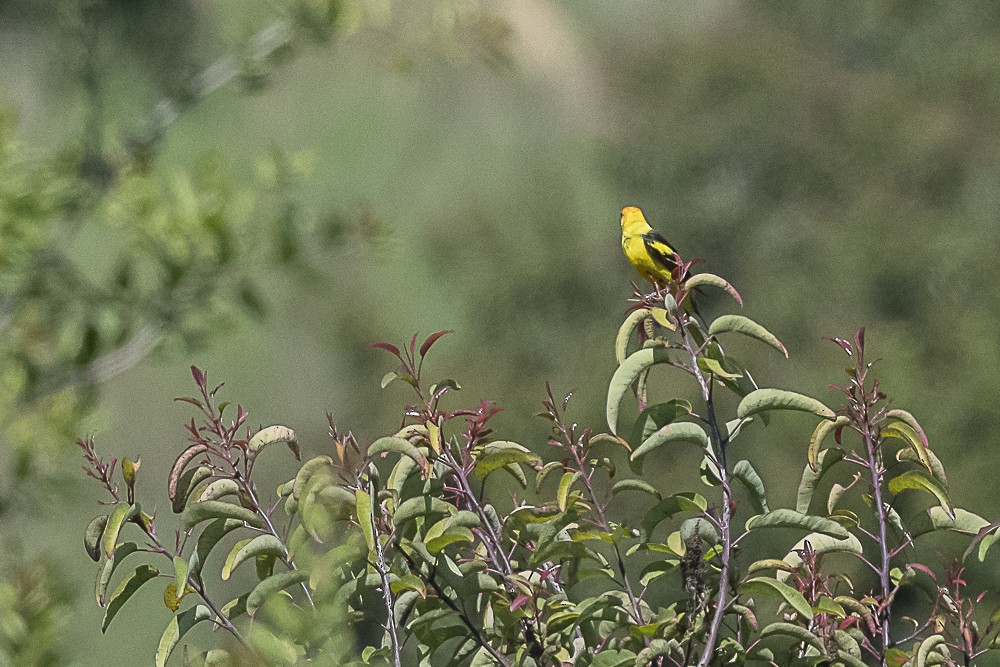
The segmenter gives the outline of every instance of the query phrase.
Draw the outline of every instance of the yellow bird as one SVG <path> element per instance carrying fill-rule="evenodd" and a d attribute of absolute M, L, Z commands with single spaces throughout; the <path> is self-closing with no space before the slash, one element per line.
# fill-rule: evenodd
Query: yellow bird
<path fill-rule="evenodd" d="M 649 225 L 642 211 L 636 206 L 626 206 L 621 210 L 622 247 L 625 255 L 641 276 L 656 286 L 665 286 L 673 279 L 672 273 L 677 264 L 672 245 Z"/>

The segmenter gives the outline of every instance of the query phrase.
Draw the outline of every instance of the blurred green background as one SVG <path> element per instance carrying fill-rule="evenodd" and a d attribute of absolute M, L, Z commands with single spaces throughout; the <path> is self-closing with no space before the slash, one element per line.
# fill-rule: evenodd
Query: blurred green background
<path fill-rule="evenodd" d="M 0 533 L 4 650 L 28 664 L 105 665 L 147 661 L 169 615 L 154 594 L 146 596 L 103 637 L 91 591 L 94 566 L 79 545 L 83 526 L 97 511 L 98 487 L 82 482 L 72 438 L 93 432 L 102 452 L 141 457 L 149 495 L 166 504 L 160 481 L 181 444 L 190 410 L 170 399 L 192 391 L 188 364 L 198 364 L 251 412 L 251 422 L 295 427 L 308 454 L 326 451 L 326 411 L 343 427 L 370 438 L 395 428 L 408 395 L 400 387 L 378 388 L 392 361 L 364 344 L 448 328 L 458 332 L 435 347 L 429 373 L 463 383 L 456 401 L 498 400 L 503 435 L 543 452 L 546 428 L 535 418 L 547 380 L 560 392 L 576 388 L 575 418 L 600 430 L 606 385 L 614 368 L 612 342 L 635 277 L 619 251 L 618 210 L 636 203 L 683 254 L 731 280 L 747 300 L 746 312 L 780 336 L 792 354 L 788 362 L 766 349 L 732 343 L 761 384 L 797 389 L 836 404 L 845 359 L 823 336 L 848 336 L 864 325 L 887 393 L 921 420 L 950 473 L 955 502 L 994 519 L 997 493 L 987 479 L 996 446 L 1000 291 L 994 278 L 1000 211 L 1000 7 L 991 1 L 695 2 L 572 0 L 344 0 L 333 24 L 301 39 L 303 12 L 324 11 L 313 1 L 6 0 L 0 3 L 0 104 L 23 157 L 0 170 L 0 290 L 3 329 L 28 299 L 59 302 L 37 330 L 10 328 L 3 343 L 9 393 L 0 406 L 4 513 Z M 39 275 L 39 248 L 52 248 L 80 274 L 99 282 L 134 254 L 136 275 L 164 261 L 156 249 L 200 228 L 165 222 L 134 201 L 162 189 L 175 211 L 189 179 L 198 189 L 215 182 L 233 221 L 235 254 L 207 275 L 205 292 L 169 292 L 157 346 L 117 372 L 46 404 L 22 399 L 26 376 L 81 359 L 80 339 L 97 305 L 58 298 L 64 288 L 25 289 Z M 773 506 L 792 504 L 811 420 L 784 416 L 739 444 L 769 486 Z M 663 485 L 697 488 L 696 456 L 681 452 L 674 467 L 661 460 Z M 16 648 L 26 620 L 49 633 L 42 656 Z M 24 178 L 26 165 L 58 165 L 56 194 Z M 91 188 L 71 206 L 47 207 L 75 178 Z M 56 339 L 49 365 L 26 362 L 48 338 Z M 291 475 L 293 462 L 274 456 L 274 481 Z M 689 392 L 666 373 L 655 392 Z M 206 95 L 208 82 L 230 70 L 232 80 Z M 288 40 L 268 28 L 300 25 Z M 996 586 L 989 561 L 976 575 Z M 119 344 L 142 327 L 129 319 Z M 142 175 L 135 191 L 125 173 Z M 707 302 L 710 313 L 730 304 Z"/>

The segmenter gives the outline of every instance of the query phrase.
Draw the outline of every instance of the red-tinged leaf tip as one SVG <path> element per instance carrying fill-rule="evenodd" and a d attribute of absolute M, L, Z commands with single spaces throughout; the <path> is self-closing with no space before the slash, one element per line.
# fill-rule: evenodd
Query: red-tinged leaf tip
<path fill-rule="evenodd" d="M 861 327 L 858 331 L 855 337 L 855 345 L 859 353 L 863 355 L 865 343 L 865 328 Z"/>
<path fill-rule="evenodd" d="M 431 335 L 426 339 L 419 349 L 419 353 L 421 357 L 425 356 L 433 344 L 444 335 L 455 332 L 452 330 L 442 330 Z"/>
<path fill-rule="evenodd" d="M 371 343 L 367 346 L 370 348 L 382 349 L 398 357 L 400 356 L 400 350 L 395 346 L 389 343 L 383 342 L 374 342 L 376 343 Z"/>
<path fill-rule="evenodd" d="M 201 407 L 201 402 L 194 398 L 190 397 L 177 397 L 172 400 L 179 402 L 183 402 L 191 404 L 197 407 Z"/>
<path fill-rule="evenodd" d="M 853 356 L 853 350 L 851 344 L 847 340 L 840 338 L 836 337 L 832 337 L 826 336 L 821 339 L 826 340 L 833 342 L 843 349 L 849 356 Z"/>
<path fill-rule="evenodd" d="M 206 376 L 204 372 L 196 366 L 192 365 L 191 370 L 194 380 L 199 387 L 204 387 L 206 384 Z"/>
<path fill-rule="evenodd" d="M 411 359 L 414 357 L 416 349 L 416 342 L 418 334 L 414 333 L 411 340 L 409 347 L 410 355 Z"/>
<path fill-rule="evenodd" d="M 521 594 L 516 597 L 512 602 L 510 607 L 511 611 L 515 611 L 525 605 L 530 599 L 528 595 Z"/>

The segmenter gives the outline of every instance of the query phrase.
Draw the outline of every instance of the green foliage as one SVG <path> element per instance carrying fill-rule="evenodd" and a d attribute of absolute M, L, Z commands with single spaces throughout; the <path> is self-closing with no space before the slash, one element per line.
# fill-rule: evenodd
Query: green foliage
<path fill-rule="evenodd" d="M 188 424 L 190 443 L 179 454 L 168 478 L 168 491 L 183 527 L 173 549 L 159 542 L 155 518 L 144 513 L 133 496 L 139 465 L 125 460 L 121 472 L 130 496 L 122 501 L 112 465 L 97 457 L 91 441 L 80 441 L 90 471 L 117 503 L 86 529 L 86 551 L 100 561 L 97 602 L 107 606 L 105 628 L 133 594 L 160 572 L 148 564 L 138 565 L 107 598 L 104 592 L 119 562 L 137 549 L 120 536 L 137 529 L 168 564 L 164 601 L 173 615 L 155 657 L 163 665 L 188 628 L 205 619 L 228 631 L 244 655 L 272 664 L 469 665 L 738 665 L 761 660 L 783 665 L 948 664 L 950 654 L 972 661 L 995 647 L 1000 626 L 979 627 L 981 597 L 968 596 L 960 559 L 940 572 L 914 558 L 915 539 L 930 532 L 949 531 L 974 537 L 965 553 L 984 558 L 999 526 L 952 504 L 941 465 L 920 423 L 906 410 L 891 408 L 865 357 L 864 329 L 851 340 L 832 338 L 854 361 L 837 410 L 802 393 L 739 382 L 750 373 L 723 350 L 716 336 L 737 331 L 783 352 L 781 341 L 745 316 L 723 315 L 708 323 L 688 312 L 691 283 L 722 284 L 695 276 L 635 297 L 637 317 L 629 314 L 614 342 L 622 363 L 609 384 L 608 419 L 613 433 L 594 433 L 566 417 L 571 394 L 559 399 L 549 389 L 540 414 L 551 426 L 545 453 L 494 436 L 491 420 L 500 409 L 486 401 L 472 407 L 448 408 L 460 386 L 452 380 L 426 383 L 424 357 L 446 331 L 401 345 L 374 343 L 399 362 L 383 385 L 402 379 L 416 395 L 399 430 L 366 443 L 330 423 L 332 453 L 303 461 L 296 475 L 266 499 L 254 481 L 255 462 L 267 445 L 284 441 L 299 455 L 296 433 L 283 425 L 250 430 L 241 404 L 229 420 L 202 370 L 191 368 L 200 395 L 182 399 L 203 413 L 203 425 Z M 763 477 L 748 458 L 733 462 L 731 444 L 754 437 L 779 412 L 821 418 L 802 454 L 806 461 L 795 509 L 771 506 Z M 688 476 L 710 486 L 711 495 L 665 489 L 641 472 L 644 458 L 665 455 L 683 443 L 694 446 L 701 463 Z M 645 374 L 665 365 L 689 379 L 700 399 L 693 402 L 678 397 L 650 405 Z M 239 580 L 243 591 L 224 605 L 208 595 L 206 560 L 228 532 L 240 533 L 218 570 L 219 580 Z M 897 638 L 895 601 L 905 590 L 924 597 L 914 631 Z M 329 618 L 348 619 L 366 629 L 360 654 L 336 642 Z M 794 536 L 794 545 L 771 538 L 761 559 L 746 563 L 740 543 L 761 534 Z M 535 494 L 493 496 L 491 478 L 504 470 L 526 490 L 533 474 Z M 813 497 L 824 477 L 851 471 L 852 478 L 831 484 L 825 512 L 813 514 Z M 629 394 L 644 408 L 619 437 L 617 407 Z M 612 501 L 626 492 L 646 509 L 639 527 Z M 853 555 L 868 571 L 847 575 L 830 559 Z M 924 507 L 904 517 L 897 496 L 918 493 Z M 721 418 L 723 392 L 732 393 L 733 419 Z M 257 576 L 248 582 L 240 565 L 255 561 Z M 289 520 L 277 523 L 280 505 Z M 627 353 L 634 337 L 640 349 Z"/>

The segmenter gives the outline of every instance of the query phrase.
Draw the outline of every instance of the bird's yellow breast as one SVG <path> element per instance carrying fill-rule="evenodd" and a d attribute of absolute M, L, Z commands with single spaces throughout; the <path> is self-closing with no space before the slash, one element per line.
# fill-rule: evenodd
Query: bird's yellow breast
<path fill-rule="evenodd" d="M 623 235 L 622 240 L 623 251 L 630 262 L 643 278 L 653 283 L 664 284 L 670 280 L 670 274 L 657 265 L 648 252 L 644 241 L 640 235 L 633 236 Z"/>

